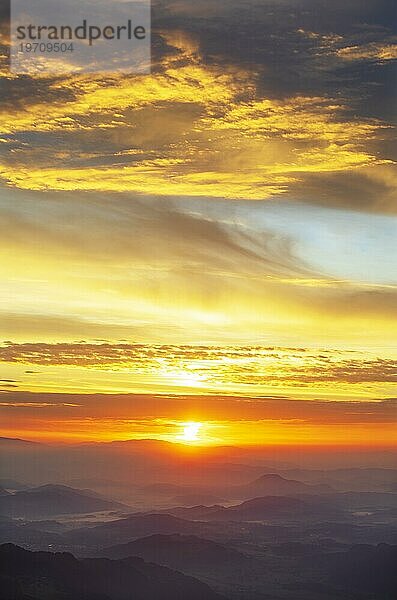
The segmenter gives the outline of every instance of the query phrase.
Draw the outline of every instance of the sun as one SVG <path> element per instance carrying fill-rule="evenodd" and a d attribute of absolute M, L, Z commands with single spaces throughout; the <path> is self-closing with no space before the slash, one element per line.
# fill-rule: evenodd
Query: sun
<path fill-rule="evenodd" d="M 185 423 L 183 429 L 183 433 L 180 439 L 185 442 L 196 442 L 200 441 L 199 433 L 203 423 L 193 422 L 188 422 L 190 423 Z"/>

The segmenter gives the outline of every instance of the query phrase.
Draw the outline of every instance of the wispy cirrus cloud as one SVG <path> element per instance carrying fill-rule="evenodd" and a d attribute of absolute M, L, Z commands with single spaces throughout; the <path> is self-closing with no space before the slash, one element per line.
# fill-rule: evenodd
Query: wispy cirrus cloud
<path fill-rule="evenodd" d="M 246 340 L 282 345 L 320 344 L 325 338 L 332 346 L 365 343 L 385 347 L 393 345 L 396 310 L 396 282 L 393 258 L 396 244 L 396 223 L 392 217 L 347 213 L 293 203 L 254 203 L 190 199 L 172 200 L 124 195 L 112 199 L 92 194 L 79 196 L 12 191 L 3 201 L 0 242 L 3 307 L 1 314 L 3 337 L 19 341 L 62 341 L 107 339 L 113 342 L 122 339 L 149 342 L 199 343 L 203 341 L 244 344 Z M 365 324 L 369 318 L 372 324 L 370 332 Z M 6 305 L 9 297 L 13 298 L 12 306 Z"/>

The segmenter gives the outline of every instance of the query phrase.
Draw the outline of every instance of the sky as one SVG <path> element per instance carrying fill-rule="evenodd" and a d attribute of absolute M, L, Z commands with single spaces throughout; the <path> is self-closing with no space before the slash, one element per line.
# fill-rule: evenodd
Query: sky
<path fill-rule="evenodd" d="M 10 73 L 6 57 L 7 37 L 6 16 L 2 13 L 0 140 L 0 387 L 0 435 L 60 441 L 143 438 L 178 440 L 185 423 L 200 422 L 200 443 L 343 443 L 394 444 L 397 367 L 397 228 L 395 111 L 397 40 L 392 0 L 315 0 L 251 0 L 216 3 L 205 0 L 164 0 L 152 2 L 152 71 L 145 75 L 82 73 L 17 75 Z"/>

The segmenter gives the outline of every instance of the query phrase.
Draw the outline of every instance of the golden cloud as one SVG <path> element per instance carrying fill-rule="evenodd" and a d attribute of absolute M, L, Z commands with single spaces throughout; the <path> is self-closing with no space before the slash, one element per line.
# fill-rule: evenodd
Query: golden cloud
<path fill-rule="evenodd" d="M 388 61 L 397 59 L 397 43 L 390 43 L 374 42 L 366 44 L 349 46 L 338 49 L 336 53 L 339 58 L 348 61 L 365 60 Z"/>
<path fill-rule="evenodd" d="M 116 76 L 100 77 L 75 76 L 49 82 L 47 92 L 30 104 L 24 103 L 0 118 L 1 131 L 8 136 L 3 142 L 12 145 L 12 155 L 0 167 L 0 175 L 9 185 L 31 190 L 82 190 L 116 192 L 132 191 L 144 194 L 206 196 L 247 199 L 263 199 L 286 192 L 311 173 L 342 172 L 387 162 L 370 149 L 370 140 L 377 140 L 386 126 L 378 121 L 349 117 L 346 106 L 329 98 L 295 96 L 282 101 L 260 97 L 255 75 L 240 69 L 205 65 L 199 55 L 197 43 L 176 32 L 166 40 L 178 50 L 177 56 L 167 56 L 156 67 L 156 73 L 147 76 L 127 77 Z M 74 151 L 59 142 L 59 135 L 74 135 Z M 27 134 L 32 136 L 28 146 L 21 141 Z M 73 94 L 65 100 L 65 93 Z"/>

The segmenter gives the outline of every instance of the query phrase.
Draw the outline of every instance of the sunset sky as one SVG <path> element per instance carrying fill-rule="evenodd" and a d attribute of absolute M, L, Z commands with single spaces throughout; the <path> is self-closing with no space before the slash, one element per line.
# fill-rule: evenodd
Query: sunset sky
<path fill-rule="evenodd" d="M 397 375 L 397 225 L 395 116 L 397 37 L 393 29 L 393 1 L 257 0 L 154 0 L 151 75 L 83 74 L 18 76 L 10 73 L 6 60 L 7 29 L 3 20 L 0 125 L 0 330 L 0 436 L 62 441 L 149 438 L 179 441 L 187 423 L 200 423 L 198 437 L 201 444 L 295 443 L 392 445 L 396 443 Z"/>

